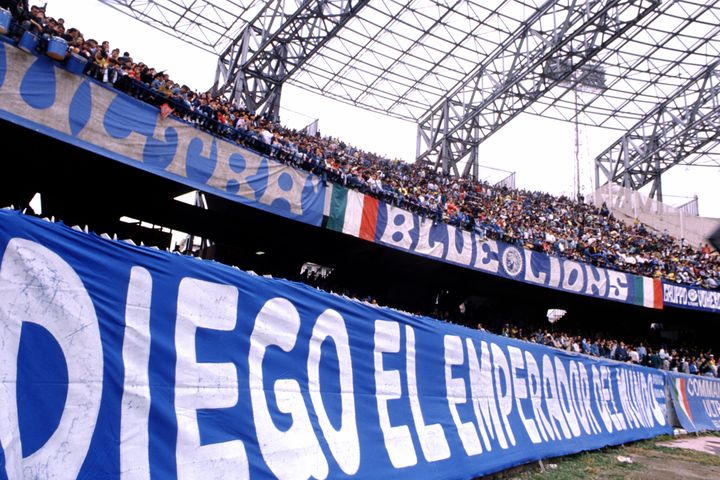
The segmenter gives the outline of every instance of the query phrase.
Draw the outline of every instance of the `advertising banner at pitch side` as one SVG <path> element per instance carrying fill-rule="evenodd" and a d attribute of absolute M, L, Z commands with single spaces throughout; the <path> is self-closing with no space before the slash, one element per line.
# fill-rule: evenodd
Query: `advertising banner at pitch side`
<path fill-rule="evenodd" d="M 673 405 L 678 419 L 682 427 L 689 432 L 695 432 L 709 430 L 720 430 L 720 380 L 710 377 L 672 373 L 668 372 Z"/>
<path fill-rule="evenodd" d="M 96 479 L 391 478 L 467 479 L 533 460 L 670 433 L 665 404 L 665 375 L 659 371 L 582 356 L 355 302 L 295 283 L 258 277 L 224 265 L 117 242 L 5 210 L 0 217 L 0 478 Z"/>

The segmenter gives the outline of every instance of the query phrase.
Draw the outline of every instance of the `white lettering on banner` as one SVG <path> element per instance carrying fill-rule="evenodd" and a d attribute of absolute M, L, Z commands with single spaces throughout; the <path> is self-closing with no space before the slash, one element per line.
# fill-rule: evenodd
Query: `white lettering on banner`
<path fill-rule="evenodd" d="M 686 383 L 688 396 L 711 397 L 720 399 L 720 381 L 705 379 L 689 378 Z"/>
<path fill-rule="evenodd" d="M 265 392 L 263 377 L 263 361 L 268 347 L 276 346 L 285 352 L 290 352 L 295 345 L 300 326 L 300 317 L 294 305 L 284 298 L 274 298 L 267 301 L 257 315 L 250 339 L 250 349 L 248 359 L 250 393 L 254 420 L 260 450 L 267 465 L 276 477 L 283 479 L 305 479 L 312 476 L 318 479 L 327 478 L 329 466 L 315 435 L 297 380 L 291 379 L 278 379 L 273 386 L 277 406 L 280 411 L 291 416 L 293 421 L 292 426 L 284 432 L 276 427 L 271 416 Z"/>
<path fill-rule="evenodd" d="M 488 436 L 494 440 L 496 437 L 501 448 L 506 449 L 508 445 L 503 431 L 496 401 L 496 386 L 493 382 L 493 364 L 490 357 L 490 349 L 485 341 L 481 341 L 481 355 L 479 359 L 474 344 L 469 337 L 466 341 L 468 353 L 468 365 L 473 407 L 482 439 L 487 451 L 491 451 L 492 447 Z"/>
<path fill-rule="evenodd" d="M 533 255 L 532 251 L 527 249 L 523 249 L 525 258 L 525 275 L 524 279 L 529 282 L 537 284 L 544 285 L 546 280 L 547 274 L 544 272 L 540 272 L 537 274 L 534 273 L 533 268 L 533 263 L 532 259 Z"/>
<path fill-rule="evenodd" d="M 344 473 L 351 475 L 356 473 L 360 464 L 360 447 L 356 420 L 352 364 L 347 330 L 343 318 L 338 312 L 328 309 L 319 316 L 313 329 L 309 347 L 308 362 L 308 377 L 310 397 L 321 429 L 333 456 Z M 321 396 L 320 373 L 321 351 L 322 343 L 329 338 L 332 339 L 336 349 L 340 382 L 340 396 L 342 409 L 340 429 L 335 429 L 329 419 Z"/>
<path fill-rule="evenodd" d="M 705 411 L 708 417 L 720 417 L 720 401 L 711 399 L 703 399 L 702 402 Z"/>
<path fill-rule="evenodd" d="M 410 251 L 410 247 L 412 244 L 412 238 L 409 233 L 413 228 L 413 217 L 412 213 L 387 205 L 387 223 L 380 238 L 380 242 L 393 246 L 402 250 Z"/>
<path fill-rule="evenodd" d="M 631 399 L 633 389 L 629 385 L 630 380 L 625 370 L 618 375 L 618 386 L 620 401 L 623 407 L 629 428 L 638 428 L 641 424 L 640 413 L 635 407 L 634 403 Z"/>
<path fill-rule="evenodd" d="M 663 298 L 664 302 L 673 303 L 681 305 L 687 305 L 687 291 L 684 287 L 668 284 L 663 284 Z"/>
<path fill-rule="evenodd" d="M 592 364 L 591 368 L 593 383 L 593 391 L 595 395 L 597 409 L 600 413 L 600 416 L 606 431 L 609 433 L 613 433 L 613 425 L 607 405 L 605 400 L 606 396 L 606 390 L 603 384 L 601 376 L 600 369 L 605 368 L 601 366 L 599 368 Z"/>
<path fill-rule="evenodd" d="M 586 369 L 582 363 L 572 361 L 570 367 L 570 375 L 571 391 L 575 392 L 574 399 L 577 415 L 584 432 L 587 434 L 599 433 L 601 431 L 592 411 L 590 397 L 590 388 L 589 381 Z"/>
<path fill-rule="evenodd" d="M 627 274 L 612 270 L 604 270 L 608 278 L 608 287 L 607 298 L 620 301 L 626 301 L 628 298 L 628 283 L 629 285 Z"/>
<path fill-rule="evenodd" d="M 698 308 L 707 309 L 713 311 L 720 310 L 720 292 L 669 284 L 663 284 L 663 301 L 667 303 Z"/>
<path fill-rule="evenodd" d="M 543 394 L 549 415 L 551 424 L 556 437 L 560 439 L 560 434 L 558 430 L 558 424 L 566 440 L 572 438 L 561 408 L 559 399 L 555 373 L 549 355 L 545 354 L 542 359 L 542 372 Z"/>
<path fill-rule="evenodd" d="M 400 328 L 397 322 L 381 320 L 375 320 L 374 346 L 374 362 L 376 393 L 376 399 L 381 430 L 383 435 L 385 446 L 392 464 L 396 468 L 403 468 L 417 464 L 417 458 L 408 425 L 391 426 L 387 402 L 401 398 L 402 392 L 399 370 L 385 370 L 383 364 L 383 353 L 400 353 Z"/>
<path fill-rule="evenodd" d="M 559 357 L 555 357 L 554 362 L 557 384 L 557 389 L 560 407 L 567 422 L 571 432 L 574 437 L 580 436 L 580 429 L 577 418 L 572 397 L 573 393 L 570 387 L 567 373 L 563 364 Z"/>
<path fill-rule="evenodd" d="M 643 375 L 637 372 L 628 371 L 628 376 L 632 381 L 632 387 L 630 390 L 631 403 L 634 403 L 635 407 L 635 411 L 639 414 L 639 419 L 641 427 L 648 428 L 652 426 L 651 411 L 650 413 L 651 405 L 649 401 L 648 394 L 653 390 L 648 390 L 647 383 Z"/>
<path fill-rule="evenodd" d="M 549 286 L 554 288 L 558 288 L 560 284 L 562 275 L 560 265 L 560 261 L 557 257 L 549 256 L 550 266 L 550 273 Z"/>
<path fill-rule="evenodd" d="M 499 266 L 498 254 L 499 252 L 497 242 L 489 239 L 482 240 L 477 236 L 475 236 L 475 261 L 473 268 L 492 273 L 497 273 Z"/>
<path fill-rule="evenodd" d="M 585 293 L 592 296 L 596 296 L 607 297 L 607 285 L 606 270 L 592 267 L 591 265 L 585 264 L 586 280 L 587 278 Z"/>
<path fill-rule="evenodd" d="M 494 368 L 494 376 L 496 391 L 498 405 L 508 439 L 510 444 L 514 446 L 516 443 L 508 418 L 512 410 L 512 398 L 513 392 L 509 368 L 507 360 L 501 348 L 493 342 L 491 345 L 492 357 Z M 508 448 L 501 443 L 501 448 Z M 505 385 L 504 395 L 502 385 Z"/>
<path fill-rule="evenodd" d="M 175 407 L 178 428 L 176 454 L 178 479 L 198 479 L 249 478 L 249 469 L 244 445 L 240 439 L 205 445 L 201 443 L 197 412 L 201 409 L 216 409 L 234 407 L 238 401 L 238 389 L 237 370 L 233 363 L 220 363 L 198 362 L 196 351 L 196 333 L 198 328 L 231 331 L 236 327 L 238 292 L 235 287 L 184 277 L 179 286 L 175 332 L 176 362 Z"/>
<path fill-rule="evenodd" d="M 448 225 L 447 230 L 448 245 L 447 249 L 446 260 L 455 263 L 466 266 L 472 265 L 471 264 L 473 249 L 473 237 L 471 233 L 463 229 L 458 229 L 454 226 Z M 462 248 L 458 249 L 456 245 L 456 239 L 459 232 L 462 239 Z"/>
<path fill-rule="evenodd" d="M 565 260 L 562 262 L 563 268 L 563 274 L 562 289 L 575 292 L 581 292 L 584 281 L 584 276 L 582 267 L 579 263 L 569 260 Z"/>
<path fill-rule="evenodd" d="M 607 367 L 601 367 L 601 376 L 606 376 L 606 379 L 604 379 L 607 383 L 606 391 L 609 392 L 609 401 L 608 406 L 611 413 L 611 419 L 613 422 L 614 428 L 619 431 L 627 429 L 625 415 L 618 409 L 612 386 L 613 384 L 611 376 L 612 376 L 612 371 Z M 619 370 L 616 370 L 616 378 L 620 374 Z"/>
<path fill-rule="evenodd" d="M 652 374 L 648 376 L 646 383 L 649 391 L 647 398 L 649 399 L 654 417 L 658 425 L 663 426 L 667 424 L 665 408 L 658 403 L 657 399 L 660 398 L 665 399 L 665 376 Z"/>
<path fill-rule="evenodd" d="M 148 427 L 151 395 L 149 385 L 148 371 L 150 351 L 150 316 L 152 285 L 152 279 L 147 269 L 140 267 L 131 268 L 126 304 L 125 323 L 122 351 L 124 370 L 124 383 L 121 404 L 120 429 L 120 474 L 122 479 L 143 480 L 150 478 L 149 455 L 149 434 Z"/>
<path fill-rule="evenodd" d="M 409 251 L 412 244 L 412 239 L 410 233 L 414 225 L 413 215 L 403 210 L 387 205 L 387 220 L 385 228 L 379 241 L 403 250 Z"/>
<path fill-rule="evenodd" d="M 637 390 L 641 396 L 639 400 L 642 406 L 641 410 L 645 418 L 645 427 L 653 427 L 655 422 L 654 419 L 654 411 L 656 407 L 660 407 L 655 398 L 654 379 L 652 375 L 647 378 L 641 374 L 636 374 L 636 377 L 639 388 Z M 664 393 L 665 395 L 664 381 L 660 392 L 664 400 Z M 662 409 L 662 418 L 665 419 L 666 413 L 664 409 Z"/>
<path fill-rule="evenodd" d="M 462 444 L 468 456 L 476 455 L 482 452 L 482 448 L 475 427 L 472 422 L 462 422 L 457 407 L 467 402 L 467 392 L 464 379 L 453 377 L 452 367 L 463 365 L 464 361 L 464 356 L 462 340 L 459 336 L 449 335 L 444 335 L 445 367 L 445 378 L 448 406 Z"/>
<path fill-rule="evenodd" d="M 95 427 L 100 406 L 103 378 L 103 355 L 98 322 L 92 301 L 79 276 L 62 258 L 42 245 L 25 239 L 13 238 L 8 242 L 0 266 L 0 374 L 0 439 L 4 452 L 6 474 L 10 480 L 25 478 L 59 479 L 76 478 L 85 459 Z M 19 346 L 23 322 L 33 323 L 45 329 L 59 345 L 64 357 L 67 370 L 67 391 L 59 423 L 48 440 L 36 451 L 23 459 L 17 407 L 17 379 Z"/>
<path fill-rule="evenodd" d="M 519 415 L 531 441 L 536 444 L 543 442 L 533 419 L 527 417 L 523 409 L 521 401 L 528 398 L 527 388 L 525 382 L 518 374 L 519 371 L 524 369 L 524 364 L 522 352 L 519 348 L 512 346 L 508 346 L 508 351 L 510 359 L 512 382 L 515 400 Z"/>
<path fill-rule="evenodd" d="M 578 365 L 583 365 L 575 361 L 570 361 L 568 371 L 569 387 L 571 400 L 577 420 L 580 426 L 585 434 L 592 434 L 590 427 L 589 422 L 585 408 L 581 382 L 580 378 Z"/>
<path fill-rule="evenodd" d="M 530 395 L 532 406 L 533 416 L 536 420 L 538 429 L 544 441 L 548 441 L 548 438 L 555 441 L 556 433 L 542 408 L 543 392 L 543 384 L 538 365 L 534 357 L 530 352 L 525 351 L 525 360 L 527 365 L 528 377 L 528 388 Z"/>
<path fill-rule="evenodd" d="M 443 228 L 441 227 L 436 227 L 433 221 L 423 217 L 416 217 L 419 221 L 418 243 L 414 249 L 415 252 L 435 258 L 441 258 L 444 256 L 445 244 L 442 242 L 438 242 L 431 240 L 430 236 L 431 232 L 434 228 Z M 449 236 L 445 238 L 449 242 Z M 452 240 L 454 244 L 454 238 Z"/>
<path fill-rule="evenodd" d="M 709 291 L 697 289 L 698 298 L 698 302 L 699 306 L 707 309 L 714 310 L 720 310 L 720 292 L 714 291 Z"/>
<path fill-rule="evenodd" d="M 441 424 L 425 424 L 425 422 L 420 404 L 417 387 L 415 357 L 415 337 L 413 328 L 407 324 L 405 327 L 406 339 L 406 363 L 408 392 L 413 420 L 415 427 L 425 459 L 430 462 L 446 459 L 450 457 L 451 453 Z"/>

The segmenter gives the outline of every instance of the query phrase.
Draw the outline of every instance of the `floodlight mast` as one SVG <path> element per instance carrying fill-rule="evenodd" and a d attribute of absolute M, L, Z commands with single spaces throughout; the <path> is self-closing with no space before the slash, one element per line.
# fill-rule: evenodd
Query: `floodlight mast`
<path fill-rule="evenodd" d="M 265 115 L 275 121 L 279 121 L 280 99 L 283 85 L 315 52 L 336 35 L 338 31 L 366 5 L 369 0 L 307 0 L 299 2 L 295 0 L 270 0 L 244 28 L 239 35 L 219 57 L 213 89 L 214 94 L 228 95 L 230 100 L 256 113 Z"/>
<path fill-rule="evenodd" d="M 692 165 L 707 148 L 720 143 L 720 59 L 699 71 L 687 82 L 649 112 L 633 127 L 595 159 L 595 177 L 596 189 L 610 182 L 614 182 L 632 190 L 638 190 L 647 185 L 652 184 L 649 197 L 662 201 L 662 191 L 661 174 L 679 164 Z"/>
<path fill-rule="evenodd" d="M 418 123 L 416 160 L 448 174 L 460 175 L 458 166 L 465 162 L 462 175 L 477 177 L 478 163 L 478 146 L 508 122 L 555 86 L 568 79 L 599 52 L 657 9 L 660 0 L 610 0 L 602 1 L 550 0 L 544 4 L 456 87 L 424 115 Z M 559 59 L 568 67 L 563 73 L 555 68 L 550 76 L 547 69 Z"/>

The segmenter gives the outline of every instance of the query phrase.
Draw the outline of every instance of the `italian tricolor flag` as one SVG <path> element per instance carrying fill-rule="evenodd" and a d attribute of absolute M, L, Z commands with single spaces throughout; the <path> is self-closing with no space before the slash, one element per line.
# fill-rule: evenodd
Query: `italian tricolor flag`
<path fill-rule="evenodd" d="M 370 241 L 374 240 L 378 211 L 379 200 L 347 188 L 333 185 L 330 201 L 325 204 L 330 206 L 326 213 L 326 228 Z"/>
<path fill-rule="evenodd" d="M 636 276 L 634 278 L 633 303 L 636 305 L 640 305 L 648 308 L 663 309 L 662 284 L 660 280 L 646 277 Z"/>
<path fill-rule="evenodd" d="M 683 415 L 694 425 L 692 416 L 691 411 L 687 397 L 686 390 L 685 379 L 676 377 L 672 383 L 673 392 L 672 392 L 676 400 L 675 404 Z"/>

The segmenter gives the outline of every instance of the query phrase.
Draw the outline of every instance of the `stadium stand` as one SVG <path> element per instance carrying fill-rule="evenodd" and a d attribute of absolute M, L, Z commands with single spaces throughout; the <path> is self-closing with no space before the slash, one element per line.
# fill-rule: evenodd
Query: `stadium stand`
<path fill-rule="evenodd" d="M 46 16 L 46 7 L 29 6 L 23 1 L 6 0 L 0 6 L 11 11 L 13 19 L 8 34 L 19 42 L 28 34 L 39 37 L 36 50 L 47 50 L 50 38 L 61 38 L 66 44 L 65 62 L 80 62 L 83 73 L 159 108 L 164 116 L 171 114 L 203 129 L 320 176 L 325 180 L 335 182 L 432 219 L 471 230 L 482 235 L 537 251 L 565 257 L 594 265 L 711 289 L 720 289 L 720 255 L 706 243 L 695 248 L 665 233 L 652 232 L 637 220 L 630 226 L 613 217 L 605 204 L 597 208 L 578 199 L 491 185 L 474 179 L 451 178 L 426 167 L 421 167 L 361 150 L 336 139 L 289 129 L 247 110 L 233 106 L 223 97 L 214 97 L 208 92 L 200 93 L 173 81 L 167 73 L 157 71 L 116 48 L 111 50 L 109 42 L 87 38 L 76 28 L 65 29 L 65 20 Z M 716 376 L 718 371 L 711 351 L 684 345 L 675 349 L 663 343 L 646 348 L 649 339 L 627 340 L 606 339 L 595 331 L 573 334 L 549 330 L 539 327 L 504 324 L 493 327 L 494 333 L 572 351 L 679 372 Z M 295 279 L 322 289 L 378 304 L 371 296 L 362 297 L 330 278 L 307 271 Z M 461 314 L 437 309 L 413 313 L 462 324 Z"/>
<path fill-rule="evenodd" d="M 711 347 L 702 347 L 691 342 L 674 342 L 658 337 L 652 338 L 647 335 L 635 338 L 615 337 L 609 332 L 604 332 L 596 325 L 579 327 L 570 332 L 556 326 L 527 321 L 523 324 L 491 322 L 485 324 L 467 325 L 500 335 L 540 344 L 567 351 L 670 371 L 712 377 L 718 377 L 720 373 Z M 306 269 L 293 279 L 315 287 L 344 297 L 374 305 L 379 304 L 372 295 L 362 295 L 333 279 L 332 272 L 322 272 Z M 464 314 L 465 306 L 447 311 L 436 307 L 431 311 L 404 312 L 422 316 L 427 316 L 436 320 L 465 325 L 468 323 Z"/>
<path fill-rule="evenodd" d="M 82 66 L 80 72 L 156 107 L 164 118 L 170 115 L 290 165 L 316 174 L 327 182 L 342 185 L 431 219 L 473 231 L 476 235 L 592 265 L 710 289 L 720 288 L 720 256 L 707 244 L 695 248 L 667 234 L 654 232 L 638 221 L 628 226 L 612 214 L 605 204 L 597 208 L 582 201 L 536 192 L 493 186 L 477 180 L 449 178 L 429 168 L 422 168 L 363 151 L 338 140 L 289 129 L 220 99 L 177 84 L 165 74 L 133 60 L 129 53 L 114 49 L 106 42 L 86 41 L 77 29 L 65 30 L 64 21 L 44 18 L 45 9 L 34 7 L 26 17 L 21 2 L 6 2 L 18 20 L 9 32 L 19 42 L 28 35 L 47 36 L 38 42 L 39 50 L 51 48 L 53 36 L 65 38 L 68 48 L 61 54 L 68 69 L 72 61 Z M 380 297 L 383 272 L 374 272 L 369 261 L 362 266 L 355 262 L 349 275 L 359 275 L 353 283 L 347 273 L 336 277 L 333 268 L 303 269 L 293 275 L 279 275 L 374 306 L 384 302 L 401 315 L 409 311 L 416 315 L 487 331 L 507 338 L 553 348 L 573 354 L 587 355 L 665 371 L 717 378 L 719 372 L 712 350 L 717 338 L 712 325 L 698 326 L 691 311 L 676 316 L 623 305 L 610 305 L 594 311 L 594 306 L 614 303 L 570 294 L 582 308 L 578 321 L 548 325 L 543 318 L 526 316 L 531 309 L 526 303 L 552 303 L 561 294 L 509 280 L 496 290 L 506 290 L 501 300 L 503 315 L 485 304 L 486 317 L 480 317 L 469 299 L 441 290 L 432 302 L 415 300 L 403 305 Z M 464 284 L 459 266 L 435 266 L 427 275 L 439 277 L 438 283 Z M 304 244 L 289 229 L 275 228 L 291 240 L 284 246 L 290 250 Z M 665 332 L 662 326 L 645 320 L 672 317 L 678 322 Z M 146 183 L 132 185 L 155 201 Z M 604 321 L 597 318 L 612 311 L 626 313 Z M 362 245 L 363 260 L 368 257 L 375 245 Z M 332 240 L 362 243 L 339 234 Z M 473 277 L 477 291 L 487 285 Z M 151 305 L 171 304 L 163 294 L 163 299 Z M 444 325 L 452 333 L 465 329 Z M 418 265 L 429 260 L 412 258 Z M 369 270 L 363 278 L 356 270 Z M 261 236 L 264 228 L 253 225 Z M 178 348 L 178 360 L 185 353 Z M 416 297 L 428 295 L 413 291 Z M 419 268 L 411 274 L 421 276 Z M 254 213 L 268 218 L 274 215 Z M 337 232 L 326 232 L 329 238 Z"/>
<path fill-rule="evenodd" d="M 99 43 L 74 28 L 64 29 L 65 20 L 45 16 L 45 9 L 34 6 L 26 13 L 21 2 L 5 2 L 16 17 L 15 25 L 9 33 L 20 41 L 23 35 L 38 34 L 42 39 L 37 48 L 47 48 L 49 38 L 60 38 L 67 43 L 66 62 L 82 62 L 84 73 L 159 108 L 163 117 L 172 114 L 205 130 L 239 143 L 283 162 L 316 174 L 325 180 L 337 183 L 422 215 L 436 222 L 445 222 L 491 238 L 533 250 L 591 264 L 597 266 L 709 289 L 720 289 L 720 255 L 707 244 L 693 246 L 664 232 L 652 231 L 636 219 L 631 226 L 614 217 L 605 204 L 598 209 L 580 199 L 496 186 L 470 178 L 451 178 L 429 168 L 394 160 L 351 146 L 340 140 L 286 128 L 252 112 L 232 105 L 224 98 L 194 91 L 172 80 L 169 75 L 133 59 L 127 51 L 121 57 L 119 48 L 111 49 L 108 41 Z"/>

